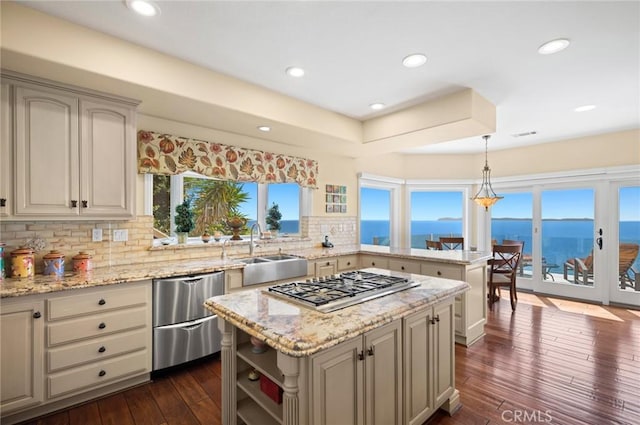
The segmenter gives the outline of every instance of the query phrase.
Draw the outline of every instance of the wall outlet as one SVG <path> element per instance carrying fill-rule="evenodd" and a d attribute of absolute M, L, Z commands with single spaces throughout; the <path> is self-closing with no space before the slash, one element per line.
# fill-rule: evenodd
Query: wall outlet
<path fill-rule="evenodd" d="M 128 230 L 126 229 L 122 229 L 118 230 L 113 230 L 113 241 L 116 242 L 127 241 L 128 239 Z"/>
<path fill-rule="evenodd" d="M 99 242 L 103 240 L 103 236 L 102 229 L 100 228 L 94 228 L 92 231 L 92 241 L 95 242 Z"/>

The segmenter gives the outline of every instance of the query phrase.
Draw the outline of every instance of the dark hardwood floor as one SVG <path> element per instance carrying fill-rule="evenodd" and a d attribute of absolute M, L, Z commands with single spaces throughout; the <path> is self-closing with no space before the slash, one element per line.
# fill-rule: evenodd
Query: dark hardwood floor
<path fill-rule="evenodd" d="M 469 348 L 456 346 L 456 384 L 461 394 L 462 408 L 452 417 L 438 411 L 426 424 L 538 424 L 542 423 L 574 425 L 640 424 L 640 310 L 607 307 L 520 293 L 517 311 L 512 314 L 508 299 L 501 299 L 489 314 L 485 337 Z M 220 362 L 217 356 L 198 362 L 155 378 L 153 382 L 136 388 L 29 422 L 34 425 L 215 425 L 220 423 Z"/>

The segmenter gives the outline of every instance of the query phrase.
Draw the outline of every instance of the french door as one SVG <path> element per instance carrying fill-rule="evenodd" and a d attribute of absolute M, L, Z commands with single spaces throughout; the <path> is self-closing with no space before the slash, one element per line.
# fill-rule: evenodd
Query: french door
<path fill-rule="evenodd" d="M 609 289 L 609 298 L 611 302 L 640 306 L 640 255 L 637 250 L 640 245 L 640 185 L 637 181 L 629 181 L 613 182 L 610 187 L 609 203 L 615 210 L 610 216 L 610 227 L 613 232 L 612 239 L 618 242 L 619 250 L 611 249 L 608 256 L 608 262 L 611 266 L 611 270 L 608 275 Z"/>
<path fill-rule="evenodd" d="M 534 291 L 566 297 L 602 302 L 608 286 L 604 285 L 607 269 L 606 256 L 609 249 L 610 232 L 606 220 L 606 185 L 602 182 L 592 182 L 587 184 L 559 185 L 546 185 L 538 187 L 534 190 L 534 229 L 533 287 Z"/>

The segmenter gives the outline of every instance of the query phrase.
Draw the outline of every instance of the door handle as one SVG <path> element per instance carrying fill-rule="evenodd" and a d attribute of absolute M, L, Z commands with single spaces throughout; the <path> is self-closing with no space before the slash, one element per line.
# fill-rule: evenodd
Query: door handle
<path fill-rule="evenodd" d="M 604 249 L 603 248 L 603 239 L 602 237 L 598 237 L 596 240 L 596 242 L 600 250 Z"/>

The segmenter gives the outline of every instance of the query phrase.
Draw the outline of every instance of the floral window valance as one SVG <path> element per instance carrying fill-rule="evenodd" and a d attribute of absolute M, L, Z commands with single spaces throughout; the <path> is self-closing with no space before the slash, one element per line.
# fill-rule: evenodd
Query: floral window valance
<path fill-rule="evenodd" d="M 227 180 L 266 183 L 289 183 L 294 182 L 304 187 L 317 188 L 318 163 L 313 160 L 243 148 L 149 131 L 138 130 L 138 173 L 170 175 L 180 174 L 186 171 L 193 171 L 203 175 Z"/>

